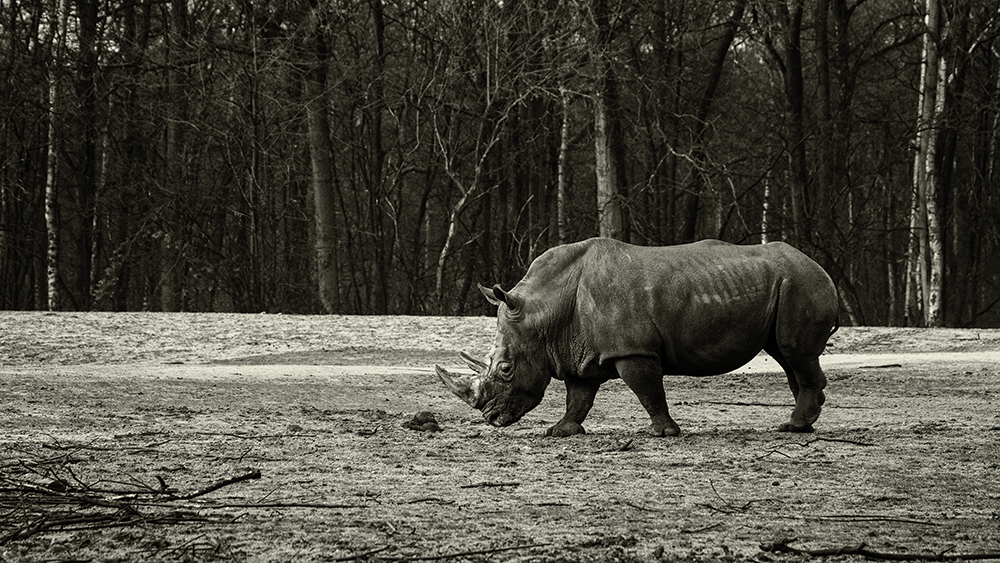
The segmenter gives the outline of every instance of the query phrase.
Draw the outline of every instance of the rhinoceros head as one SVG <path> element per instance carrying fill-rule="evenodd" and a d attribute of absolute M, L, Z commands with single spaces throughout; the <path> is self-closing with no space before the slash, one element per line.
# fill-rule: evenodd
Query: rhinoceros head
<path fill-rule="evenodd" d="M 498 285 L 490 289 L 479 285 L 480 289 L 489 301 L 499 307 L 497 329 L 494 345 L 484 362 L 462 352 L 462 357 L 475 374 L 470 376 L 454 376 L 439 366 L 435 366 L 438 376 L 453 393 L 474 408 L 481 411 L 489 424 L 500 427 L 513 424 L 541 402 L 546 388 L 551 378 L 546 352 L 542 340 L 526 318 L 523 301 L 514 295 L 504 292 Z"/>

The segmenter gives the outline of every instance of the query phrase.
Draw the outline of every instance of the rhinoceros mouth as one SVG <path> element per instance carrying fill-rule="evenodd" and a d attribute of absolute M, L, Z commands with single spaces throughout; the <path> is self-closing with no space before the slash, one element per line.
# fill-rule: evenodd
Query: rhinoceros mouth
<path fill-rule="evenodd" d="M 522 417 L 513 415 L 511 413 L 503 411 L 491 411 L 487 409 L 484 409 L 484 417 L 488 424 L 497 428 L 509 426 L 518 421 Z"/>

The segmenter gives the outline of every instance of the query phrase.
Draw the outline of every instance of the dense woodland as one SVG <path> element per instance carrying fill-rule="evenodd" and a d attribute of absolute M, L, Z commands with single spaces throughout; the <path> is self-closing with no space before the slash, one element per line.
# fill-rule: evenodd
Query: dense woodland
<path fill-rule="evenodd" d="M 715 238 L 745 244 L 784 239 L 825 266 L 841 292 L 842 323 L 909 325 L 998 326 L 1000 321 L 1000 14 L 994 2 L 973 0 L 402 0 L 237 1 L 199 0 L 1 0 L 0 30 L 0 309 L 287 312 L 361 314 L 480 314 L 488 311 L 475 283 L 513 285 L 534 257 L 554 245 L 600 235 L 652 246 Z"/>

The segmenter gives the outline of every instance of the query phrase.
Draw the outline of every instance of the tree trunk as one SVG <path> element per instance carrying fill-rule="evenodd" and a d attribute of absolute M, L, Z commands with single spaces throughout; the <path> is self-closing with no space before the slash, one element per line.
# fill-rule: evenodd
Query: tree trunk
<path fill-rule="evenodd" d="M 702 194 L 707 184 L 707 172 L 705 168 L 707 160 L 708 120 L 722 76 L 727 56 L 744 13 L 747 0 L 740 0 L 734 7 L 730 16 L 722 27 L 722 34 L 717 40 L 717 44 L 713 54 L 705 88 L 696 112 L 693 137 L 692 158 L 698 169 L 694 171 L 692 185 L 687 195 L 680 233 L 681 242 L 691 242 L 698 238 L 697 226 Z"/>
<path fill-rule="evenodd" d="M 815 214 L 815 224 L 811 224 L 810 228 L 815 229 L 815 242 L 826 250 L 825 255 L 829 258 L 829 248 L 834 234 L 831 225 L 834 220 L 834 209 L 826 203 L 832 200 L 831 195 L 834 189 L 835 141 L 832 107 L 829 32 L 829 7 L 828 0 L 817 0 L 815 7 L 815 32 L 817 39 L 816 68 L 817 76 L 816 109 L 817 134 L 815 159 L 817 168 L 814 187 L 811 191 L 813 208 L 822 211 Z"/>
<path fill-rule="evenodd" d="M 569 96 L 565 88 L 560 87 L 561 110 L 560 142 L 557 163 L 557 210 L 558 244 L 564 244 L 569 242 L 566 208 L 567 200 L 567 156 L 569 141 Z"/>
<path fill-rule="evenodd" d="M 170 0 L 171 28 L 168 33 L 170 63 L 167 73 L 167 96 L 166 105 L 169 113 L 166 126 L 164 158 L 165 164 L 165 182 L 169 195 L 166 202 L 163 235 L 160 240 L 160 309 L 165 312 L 180 310 L 180 273 L 181 268 L 179 216 L 177 204 L 183 197 L 185 187 L 183 137 L 182 124 L 187 122 L 183 73 L 178 66 L 187 43 L 187 5 L 185 0 Z"/>
<path fill-rule="evenodd" d="M 942 309 L 944 294 L 944 241 L 943 210 L 938 206 L 939 193 L 943 187 L 939 184 L 941 179 L 938 161 L 938 143 L 946 102 L 947 70 L 946 59 L 939 57 L 936 88 L 936 97 L 932 117 L 933 128 L 930 135 L 931 141 L 928 145 L 926 183 L 927 214 L 929 269 L 929 286 L 926 291 L 928 296 L 925 313 L 925 325 L 929 327 L 943 327 L 943 316 Z M 937 0 L 928 0 L 928 10 L 937 9 Z"/>
<path fill-rule="evenodd" d="M 96 235 L 95 222 L 97 215 L 96 206 L 100 158 L 98 102 L 98 47 L 97 43 L 98 5 L 97 0 L 77 0 L 76 5 L 79 24 L 78 33 L 79 42 L 78 77 L 76 90 L 79 106 L 83 152 L 79 177 L 79 212 L 80 218 L 79 231 L 79 277 L 76 284 L 77 302 L 81 309 L 89 310 L 95 288 L 92 283 L 98 258 L 94 253 Z"/>
<path fill-rule="evenodd" d="M 805 198 L 805 188 L 808 181 L 808 172 L 806 158 L 804 119 L 804 84 L 801 45 L 801 33 L 803 14 L 803 0 L 794 0 L 791 12 L 786 12 L 787 8 L 782 3 L 786 42 L 785 67 L 786 117 L 788 131 L 787 149 L 789 154 L 790 187 L 790 198 L 792 218 L 792 229 L 796 242 L 801 243 L 811 241 L 810 230 L 806 225 L 808 214 Z"/>
<path fill-rule="evenodd" d="M 483 154 L 475 154 L 476 162 L 474 166 L 472 179 L 467 186 L 462 182 L 458 172 L 452 167 L 454 156 L 451 152 L 456 145 L 459 118 L 456 110 L 452 108 L 452 114 L 445 121 L 448 127 L 448 136 L 447 141 L 441 134 L 438 124 L 434 124 L 436 143 L 441 153 L 443 167 L 453 186 L 459 190 L 460 196 L 450 209 L 445 239 L 438 255 L 435 270 L 434 306 L 436 314 L 446 314 L 444 279 L 447 263 L 451 255 L 458 232 L 459 220 L 473 197 L 478 196 L 481 180 L 490 150 L 497 140 L 495 134 L 500 128 L 493 122 L 488 127 L 485 120 L 480 122 L 478 135 L 479 139 L 478 146 L 483 147 Z M 484 111 L 483 116 L 491 115 L 489 106 Z"/>
<path fill-rule="evenodd" d="M 58 174 L 59 170 L 58 127 L 59 104 L 61 71 L 60 65 L 63 58 L 68 12 L 65 0 L 58 0 L 55 17 L 51 21 L 50 32 L 53 42 L 48 74 L 48 116 L 49 114 L 45 194 L 45 218 L 47 237 L 46 266 L 47 300 L 47 310 L 58 310 L 61 305 L 61 297 L 59 287 L 60 228 L 58 210 Z"/>
<path fill-rule="evenodd" d="M 764 188 L 762 201 L 761 222 L 761 244 L 765 244 L 769 242 L 770 238 L 771 220 L 770 202 L 771 194 L 770 181 L 768 177 L 765 177 L 763 181 L 764 183 Z"/>
<path fill-rule="evenodd" d="M 383 144 L 383 115 L 385 103 L 384 85 L 385 47 L 385 31 L 384 8 L 382 0 L 371 0 L 370 4 L 375 38 L 374 76 L 371 83 L 372 97 L 369 104 L 370 110 L 370 168 L 368 177 L 369 210 L 370 216 L 375 268 L 374 309 L 376 314 L 387 314 L 389 305 L 389 263 L 393 255 L 392 245 L 395 240 L 395 235 L 386 233 L 385 209 L 386 193 L 384 178 L 385 151 Z"/>
<path fill-rule="evenodd" d="M 453 206 L 449 216 L 447 232 L 445 240 L 437 259 L 435 279 L 435 310 L 436 314 L 447 314 L 444 298 L 444 275 L 446 268 L 448 258 L 449 259 L 457 232 L 458 221 L 468 203 L 470 192 L 465 192 L 460 198 L 458 202 Z"/>
<path fill-rule="evenodd" d="M 941 326 L 941 301 L 943 285 L 943 246 L 940 221 L 937 208 L 937 142 L 941 117 L 944 109 L 947 68 L 940 55 L 938 43 L 942 28 L 938 0 L 926 0 L 926 30 L 924 36 L 917 128 L 917 150 L 914 163 L 914 184 L 910 226 L 911 232 L 907 286 L 907 310 L 908 324 L 921 324 L 925 326 Z"/>
<path fill-rule="evenodd" d="M 597 42 L 594 58 L 597 69 L 597 80 L 594 99 L 594 122 L 595 166 L 599 236 L 621 239 L 623 235 L 623 217 L 618 188 L 618 173 L 614 151 L 612 129 L 616 118 L 612 104 L 615 97 L 613 90 L 615 86 L 609 63 L 611 38 L 612 33 L 607 0 L 595 0 L 593 10 L 594 19 L 597 25 Z"/>
<path fill-rule="evenodd" d="M 312 32 L 307 51 L 309 62 L 305 75 L 306 117 L 311 170 L 311 186 L 314 198 L 316 237 L 315 242 L 317 289 L 319 298 L 326 313 L 337 313 L 340 309 L 338 246 L 336 218 L 336 204 L 329 120 L 327 114 L 327 47 L 322 27 L 318 25 Z"/>
<path fill-rule="evenodd" d="M 617 173 L 612 152 L 611 139 L 609 128 L 609 122 L 612 118 L 609 113 L 604 92 L 599 90 L 596 95 L 594 107 L 595 169 L 597 188 L 597 208 L 599 219 L 599 236 L 618 239 L 622 238 L 622 212 L 617 187 Z"/>

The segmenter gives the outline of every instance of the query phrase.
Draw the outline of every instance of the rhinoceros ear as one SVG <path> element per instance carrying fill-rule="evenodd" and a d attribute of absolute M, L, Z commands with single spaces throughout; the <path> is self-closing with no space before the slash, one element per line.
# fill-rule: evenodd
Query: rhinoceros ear
<path fill-rule="evenodd" d="M 490 303 L 495 306 L 499 306 L 501 303 L 506 301 L 506 295 L 497 283 L 492 289 L 486 287 L 481 284 L 477 284 L 481 292 Z"/>
<path fill-rule="evenodd" d="M 519 299 L 503 290 L 499 284 L 495 284 L 492 288 L 488 289 L 479 284 L 481 292 L 486 296 L 488 301 L 494 305 L 498 306 L 502 303 L 506 304 L 510 311 L 517 311 L 521 303 Z"/>
<path fill-rule="evenodd" d="M 481 284 L 477 284 L 480 291 L 484 296 L 491 304 L 495 306 L 499 306 L 500 302 L 494 294 L 493 290 L 484 286 Z"/>

